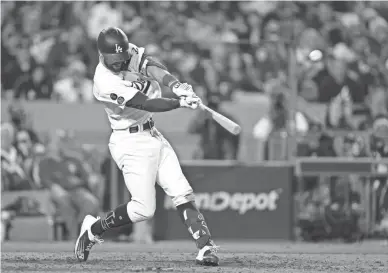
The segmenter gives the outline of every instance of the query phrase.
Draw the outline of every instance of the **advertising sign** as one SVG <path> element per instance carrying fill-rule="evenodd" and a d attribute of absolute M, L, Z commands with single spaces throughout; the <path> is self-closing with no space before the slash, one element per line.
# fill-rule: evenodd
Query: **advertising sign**
<path fill-rule="evenodd" d="M 286 166 L 185 166 L 183 170 L 196 194 L 196 204 L 204 215 L 214 238 L 231 239 L 292 239 L 293 216 L 292 179 L 293 171 L 292 167 Z M 189 235 L 169 197 L 158 187 L 157 192 L 157 211 L 155 215 L 155 225 L 154 232 L 157 239 L 188 239 Z"/>

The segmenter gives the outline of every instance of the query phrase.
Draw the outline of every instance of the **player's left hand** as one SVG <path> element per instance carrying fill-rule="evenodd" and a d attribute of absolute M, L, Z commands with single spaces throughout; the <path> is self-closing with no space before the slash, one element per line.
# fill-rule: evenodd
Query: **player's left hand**
<path fill-rule="evenodd" d="M 192 86 L 187 83 L 177 83 L 172 87 L 172 91 L 179 97 L 185 96 L 187 97 L 191 96 L 195 96 L 195 94 L 193 90 Z"/>

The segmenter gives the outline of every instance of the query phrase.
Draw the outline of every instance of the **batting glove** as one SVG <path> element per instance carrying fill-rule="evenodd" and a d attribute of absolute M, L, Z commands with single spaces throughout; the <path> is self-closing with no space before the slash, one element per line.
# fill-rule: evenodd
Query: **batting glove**
<path fill-rule="evenodd" d="M 185 96 L 187 97 L 192 96 L 190 97 L 195 96 L 195 94 L 193 90 L 192 86 L 186 83 L 182 83 L 178 82 L 172 87 L 172 91 L 179 97 Z"/>
<path fill-rule="evenodd" d="M 195 96 L 191 96 L 185 97 L 186 96 L 181 96 L 180 99 L 180 107 L 185 108 L 197 109 L 199 104 L 201 103 L 201 99 L 199 97 Z"/>

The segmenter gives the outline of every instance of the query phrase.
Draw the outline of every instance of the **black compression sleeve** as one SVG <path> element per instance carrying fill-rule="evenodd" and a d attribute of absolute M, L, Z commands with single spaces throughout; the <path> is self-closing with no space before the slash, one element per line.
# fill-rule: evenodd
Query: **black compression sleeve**
<path fill-rule="evenodd" d="M 178 99 L 159 98 L 155 98 L 153 99 L 149 99 L 139 104 L 134 104 L 131 100 L 126 103 L 126 106 L 129 107 L 135 108 L 146 111 L 151 112 L 164 112 L 179 108 L 180 107 L 180 103 Z"/>

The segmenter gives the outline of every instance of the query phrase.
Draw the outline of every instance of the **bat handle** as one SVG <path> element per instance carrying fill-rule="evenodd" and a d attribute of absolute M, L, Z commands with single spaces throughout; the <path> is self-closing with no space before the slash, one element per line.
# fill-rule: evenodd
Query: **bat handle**
<path fill-rule="evenodd" d="M 213 110 L 209 108 L 209 107 L 205 105 L 201 102 L 200 101 L 199 106 L 201 109 L 212 113 L 213 111 Z"/>

